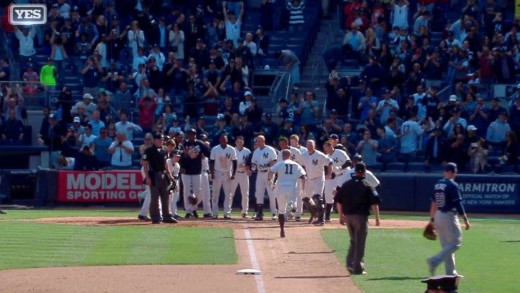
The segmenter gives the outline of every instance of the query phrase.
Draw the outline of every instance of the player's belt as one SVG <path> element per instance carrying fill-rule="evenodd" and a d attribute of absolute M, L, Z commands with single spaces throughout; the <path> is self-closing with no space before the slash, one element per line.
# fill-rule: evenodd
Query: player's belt
<path fill-rule="evenodd" d="M 257 172 L 264 173 L 268 172 L 268 170 L 260 170 Z"/>
<path fill-rule="evenodd" d="M 245 171 L 236 171 L 236 173 L 245 173 Z"/>
<path fill-rule="evenodd" d="M 172 177 L 176 180 L 180 179 L 179 178 L 179 176 L 174 177 L 176 176 Z"/>
<path fill-rule="evenodd" d="M 208 170 L 203 170 L 201 171 L 209 174 L 211 172 Z"/>

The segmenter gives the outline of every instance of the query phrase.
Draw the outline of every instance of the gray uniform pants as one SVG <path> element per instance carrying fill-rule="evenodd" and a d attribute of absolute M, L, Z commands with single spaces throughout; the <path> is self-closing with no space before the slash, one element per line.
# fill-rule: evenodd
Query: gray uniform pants
<path fill-rule="evenodd" d="M 160 220 L 161 216 L 159 208 L 159 200 L 161 200 L 161 204 L 162 212 L 163 219 L 171 219 L 172 217 L 170 210 L 170 194 L 167 189 L 169 182 L 166 174 L 162 172 L 155 172 L 152 184 L 153 183 L 150 187 L 151 196 L 150 209 L 150 215 L 153 221 L 157 221 Z"/>
<path fill-rule="evenodd" d="M 350 238 L 350 244 L 347 255 L 346 260 L 347 269 L 355 273 L 360 273 L 364 271 L 364 258 L 365 246 L 368 230 L 367 222 L 369 217 L 366 215 L 350 214 L 346 216 L 346 226 L 347 226 Z"/>
<path fill-rule="evenodd" d="M 435 215 L 435 220 L 434 222 L 440 241 L 442 247 L 441 251 L 429 259 L 429 261 L 433 266 L 437 267 L 440 263 L 444 262 L 446 275 L 453 275 L 457 274 L 455 267 L 455 251 L 460 248 L 462 241 L 462 235 L 461 228 L 457 214 L 454 212 L 445 212 L 437 211 Z"/>

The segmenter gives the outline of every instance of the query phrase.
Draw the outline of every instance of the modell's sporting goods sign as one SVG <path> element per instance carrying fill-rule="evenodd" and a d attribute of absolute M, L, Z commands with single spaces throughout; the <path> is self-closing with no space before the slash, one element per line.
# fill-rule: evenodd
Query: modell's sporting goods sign
<path fill-rule="evenodd" d="M 69 202 L 73 203 L 80 202 L 134 202 L 138 201 L 138 195 L 144 188 L 142 176 L 139 170 L 124 170 L 102 171 L 67 171 L 63 170 L 58 172 L 58 190 L 57 201 L 62 202 Z"/>

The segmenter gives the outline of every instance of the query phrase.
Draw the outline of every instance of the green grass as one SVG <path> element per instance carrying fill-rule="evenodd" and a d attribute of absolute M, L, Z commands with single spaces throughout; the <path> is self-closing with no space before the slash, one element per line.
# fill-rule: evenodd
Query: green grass
<path fill-rule="evenodd" d="M 137 209 L 102 209 L 100 210 L 92 209 L 70 208 L 68 209 L 37 209 L 15 210 L 5 210 L 6 214 L 0 216 L 0 220 L 34 219 L 56 217 L 137 217 Z"/>
<path fill-rule="evenodd" d="M 0 270 L 6 269 L 65 266 L 150 264 L 232 264 L 237 262 L 237 258 L 232 228 L 224 228 L 176 227 L 172 225 L 148 226 L 87 226 L 25 222 L 19 220 L 47 217 L 84 216 L 136 216 L 135 211 L 97 211 L 75 210 L 9 210 L 7 215 L 0 216 Z"/>
<path fill-rule="evenodd" d="M 517 273 L 520 268 L 520 220 L 473 219 L 471 229 L 464 232 L 463 244 L 460 250 L 456 253 L 457 271 L 464 276 L 459 287 L 461 292 L 498 292 L 502 293 L 513 292 L 518 292 L 518 282 Z M 421 229 L 374 229 L 369 231 L 366 248 L 365 260 L 367 275 L 353 277 L 354 282 L 365 292 L 389 293 L 400 292 L 424 292 L 426 287 L 420 280 L 428 277 L 428 271 L 425 259 L 440 251 L 440 245 L 438 241 L 429 241 L 423 238 Z M 339 260 L 344 264 L 348 245 L 348 235 L 346 229 L 337 229 L 333 230 L 322 230 L 322 235 L 331 249 L 335 250 Z M 437 270 L 437 274 L 444 274 L 444 267 L 442 263 Z"/>

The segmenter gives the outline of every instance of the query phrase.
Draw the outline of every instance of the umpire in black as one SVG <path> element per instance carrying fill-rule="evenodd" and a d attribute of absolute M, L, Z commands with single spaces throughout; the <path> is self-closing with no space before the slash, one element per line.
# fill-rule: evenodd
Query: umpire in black
<path fill-rule="evenodd" d="M 159 207 L 159 199 L 161 200 L 162 214 L 162 221 L 165 223 L 177 223 L 178 221 L 172 217 L 170 210 L 170 194 L 167 188 L 169 184 L 169 180 L 166 171 L 166 158 L 167 152 L 163 147 L 163 138 L 161 134 L 155 134 L 153 137 L 154 141 L 154 145 L 146 149 L 142 160 L 146 177 L 145 179 L 145 183 L 150 186 L 151 195 L 150 210 L 150 215 L 152 220 L 152 224 L 160 224 L 161 218 Z"/>
<path fill-rule="evenodd" d="M 364 269 L 364 257 L 365 245 L 368 229 L 368 217 L 371 209 L 375 216 L 376 222 L 376 226 L 380 225 L 379 208 L 380 198 L 372 190 L 364 180 L 366 171 L 366 167 L 364 163 L 358 163 L 355 167 L 355 172 L 352 176 L 352 179 L 347 180 L 337 191 L 334 198 L 338 212 L 341 214 L 340 219 L 340 223 L 347 226 L 350 238 L 350 244 L 346 260 L 347 270 L 352 274 L 360 275 L 366 273 Z"/>

